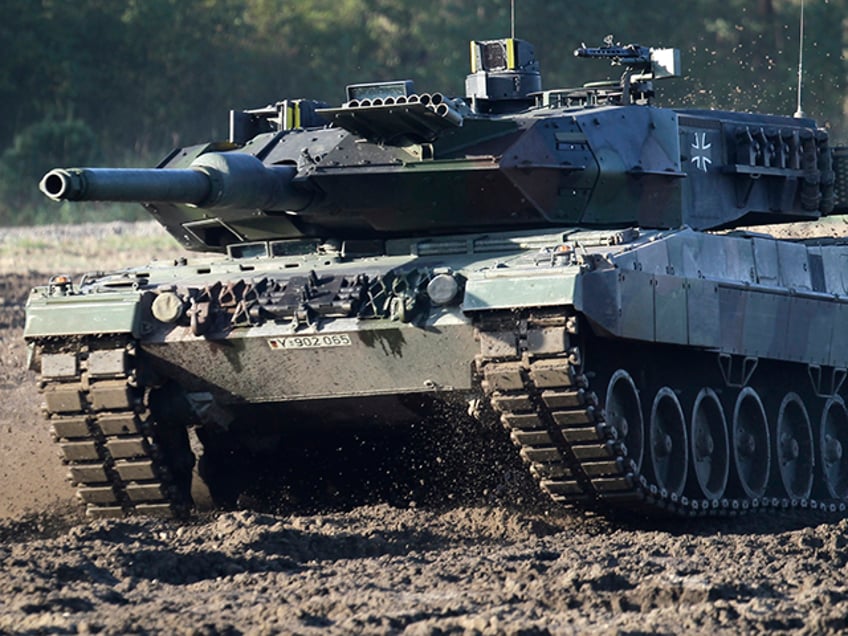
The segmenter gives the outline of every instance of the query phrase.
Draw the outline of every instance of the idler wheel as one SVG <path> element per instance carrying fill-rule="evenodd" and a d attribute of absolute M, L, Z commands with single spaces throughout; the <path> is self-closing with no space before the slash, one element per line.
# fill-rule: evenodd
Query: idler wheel
<path fill-rule="evenodd" d="M 732 446 L 734 463 L 739 484 L 746 497 L 757 498 L 764 496 L 769 482 L 771 450 L 767 419 L 761 399 L 753 388 L 745 387 L 738 395 L 733 413 L 732 432 Z"/>
<path fill-rule="evenodd" d="M 649 431 L 649 454 L 654 475 L 657 486 L 671 494 L 681 495 L 686 482 L 688 459 L 687 433 L 684 414 L 676 394 L 669 387 L 663 387 L 657 392 L 651 409 Z"/>
<path fill-rule="evenodd" d="M 807 411 L 800 397 L 793 391 L 784 396 L 779 410 L 776 439 L 776 453 L 781 480 L 787 495 L 793 499 L 804 499 L 810 495 L 813 481 L 814 457 L 811 425 Z"/>
<path fill-rule="evenodd" d="M 692 413 L 690 435 L 690 448 L 694 477 L 701 495 L 710 500 L 718 500 L 723 496 L 728 481 L 730 460 L 727 425 L 721 404 L 715 392 L 709 388 L 704 388 L 697 394 Z"/>
<path fill-rule="evenodd" d="M 618 438 L 626 447 L 629 458 L 640 468 L 644 452 L 644 435 L 641 405 L 636 385 L 627 371 L 619 369 L 612 376 L 607 387 L 605 407 L 606 420 L 609 425 L 616 429 Z"/>
<path fill-rule="evenodd" d="M 822 414 L 820 432 L 820 457 L 825 486 L 829 495 L 837 499 L 843 500 L 848 499 L 848 410 L 840 397 L 827 399 Z"/>

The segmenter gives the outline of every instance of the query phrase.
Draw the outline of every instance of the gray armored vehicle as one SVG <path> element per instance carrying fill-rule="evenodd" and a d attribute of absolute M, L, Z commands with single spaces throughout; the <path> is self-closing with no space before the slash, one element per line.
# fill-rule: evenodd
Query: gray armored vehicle
<path fill-rule="evenodd" d="M 556 501 L 592 508 L 690 516 L 800 507 L 840 513 L 848 501 L 848 410 L 845 405 L 848 333 L 838 327 L 848 315 L 848 244 L 781 240 L 734 228 L 812 219 L 848 209 L 846 156 L 811 119 L 707 110 L 663 108 L 651 105 L 655 81 L 678 74 L 679 53 L 632 45 L 577 49 L 577 57 L 605 59 L 621 66 L 621 81 L 592 83 L 576 89 L 543 90 L 534 49 L 521 39 L 474 41 L 465 97 L 416 92 L 410 80 L 351 85 L 341 107 L 300 99 L 231 114 L 230 140 L 176 149 L 154 170 L 77 168 L 52 170 L 41 181 L 42 192 L 56 200 L 139 201 L 181 244 L 201 256 L 71 279 L 60 275 L 30 293 L 26 323 L 32 368 L 40 373 L 48 420 L 89 515 L 183 514 L 192 508 L 190 489 L 196 454 L 220 500 L 233 501 L 226 476 L 240 449 L 284 448 L 291 459 L 301 454 L 296 428 L 318 427 L 330 439 L 353 423 L 398 430 L 464 410 L 503 423 L 540 488 Z"/>

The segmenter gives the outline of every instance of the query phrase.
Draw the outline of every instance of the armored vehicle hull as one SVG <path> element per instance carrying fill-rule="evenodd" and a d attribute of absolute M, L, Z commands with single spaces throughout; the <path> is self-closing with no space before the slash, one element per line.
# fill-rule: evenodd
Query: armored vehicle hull
<path fill-rule="evenodd" d="M 841 452 L 848 436 L 848 415 L 841 393 L 848 363 L 848 339 L 838 327 L 848 307 L 848 285 L 843 272 L 848 246 L 779 241 L 764 235 L 625 230 L 612 231 L 468 235 L 382 242 L 371 255 L 345 255 L 344 249 L 286 256 L 255 256 L 141 268 L 73 286 L 62 282 L 34 290 L 28 306 L 27 337 L 37 342 L 46 406 L 71 474 L 91 514 L 121 514 L 132 510 L 173 512 L 185 509 L 193 460 L 186 425 L 204 428 L 208 439 L 226 433 L 249 445 L 256 413 L 274 413 L 274 443 L 286 444 L 286 415 L 334 412 L 337 423 L 358 418 L 368 402 L 421 394 L 435 401 L 468 402 L 479 417 L 499 417 L 543 489 L 559 501 L 641 510 L 730 513 L 753 508 L 803 506 L 843 511 L 848 491 L 848 458 Z M 426 289 L 462 280 L 449 304 L 436 305 Z M 186 312 L 172 324 L 161 321 L 175 297 Z"/>
<path fill-rule="evenodd" d="M 665 54 L 637 46 L 579 50 L 581 56 L 614 58 L 628 68 L 619 86 L 539 93 L 538 66 L 525 42 L 477 42 L 465 101 L 410 92 L 409 82 L 349 87 L 348 103 L 337 109 L 309 102 L 283 102 L 269 109 L 234 114 L 230 142 L 176 150 L 155 171 L 74 169 L 48 172 L 41 187 L 53 199 L 140 200 L 187 248 L 224 254 L 82 277 L 78 283 L 58 276 L 29 296 L 25 334 L 41 377 L 48 417 L 78 492 L 90 515 L 183 514 L 191 509 L 191 482 L 197 453 L 214 496 L 227 503 L 238 493 L 226 476 L 236 448 L 282 448 L 297 456 L 297 427 L 317 427 L 331 435 L 349 425 L 409 427 L 463 410 L 484 421 L 501 421 L 540 488 L 557 501 L 598 509 L 690 516 L 800 507 L 844 514 L 848 500 L 848 411 L 845 404 L 848 340 L 839 327 L 848 312 L 848 245 L 776 240 L 767 235 L 726 229 L 749 223 L 813 219 L 846 208 L 847 162 L 810 119 L 656 108 L 648 103 Z M 191 428 L 204 446 L 192 451 Z"/>

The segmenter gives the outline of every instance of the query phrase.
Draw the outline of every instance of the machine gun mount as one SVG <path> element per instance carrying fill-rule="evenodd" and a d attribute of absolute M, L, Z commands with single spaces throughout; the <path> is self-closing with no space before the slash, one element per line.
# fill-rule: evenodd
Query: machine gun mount
<path fill-rule="evenodd" d="M 680 77 L 680 55 L 678 49 L 662 49 L 645 47 L 637 44 L 621 45 L 613 44 L 611 35 L 607 37 L 603 46 L 594 48 L 583 46 L 573 51 L 576 57 L 596 59 L 609 59 L 613 65 L 625 66 L 625 71 L 617 84 L 606 81 L 589 83 L 584 86 L 590 88 L 620 87 L 621 91 L 618 102 L 624 104 L 648 104 L 654 95 L 653 80 Z"/>

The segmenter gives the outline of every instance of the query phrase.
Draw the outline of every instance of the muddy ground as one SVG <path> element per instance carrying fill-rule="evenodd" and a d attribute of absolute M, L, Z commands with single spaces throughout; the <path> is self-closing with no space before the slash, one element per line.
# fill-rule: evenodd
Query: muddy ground
<path fill-rule="evenodd" d="M 0 633 L 157 633 L 197 634 L 334 633 L 491 634 L 598 633 L 602 634 L 755 632 L 834 633 L 848 630 L 848 521 L 830 521 L 806 528 L 801 517 L 782 514 L 731 520 L 663 523 L 605 519 L 547 505 L 519 482 L 500 492 L 492 491 L 493 472 L 506 471 L 510 463 L 476 466 L 463 481 L 462 496 L 451 497 L 450 483 L 438 482 L 423 502 L 400 501 L 340 502 L 319 510 L 250 508 L 225 513 L 203 512 L 188 522 L 152 520 L 87 521 L 78 511 L 46 426 L 41 419 L 35 377 L 25 369 L 21 303 L 29 286 L 57 270 L 50 258 L 66 235 L 60 229 L 27 243 L 25 259 L 8 246 L 20 237 L 0 232 L 0 246 L 6 250 L 0 274 L 0 595 Z M 140 255 L 121 248 L 106 254 L 91 253 L 92 263 L 118 263 Z M 82 232 L 112 234 L 115 229 L 94 227 Z M 823 234 L 842 232 L 842 226 L 825 226 Z M 131 240 L 136 229 L 121 229 Z"/>

